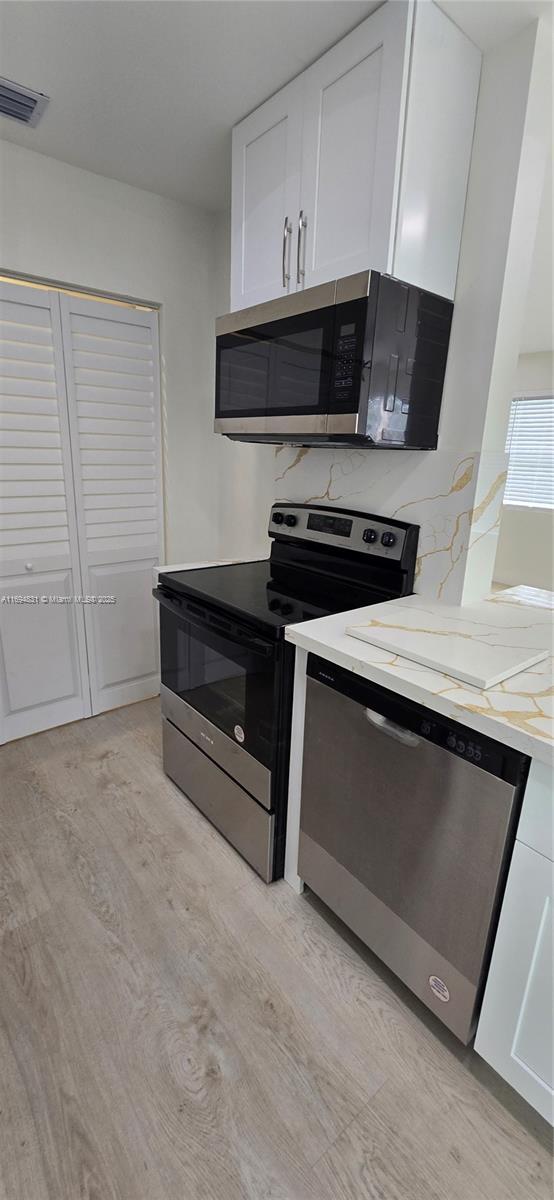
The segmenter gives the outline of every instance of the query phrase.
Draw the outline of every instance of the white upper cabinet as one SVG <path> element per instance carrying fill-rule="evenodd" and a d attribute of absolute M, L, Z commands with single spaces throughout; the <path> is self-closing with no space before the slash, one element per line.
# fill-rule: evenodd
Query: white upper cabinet
<path fill-rule="evenodd" d="M 395 276 L 450 298 L 454 296 L 473 138 L 482 54 L 431 0 L 422 0 L 415 9 L 408 98 L 405 114 L 401 177 L 394 217 L 395 240 L 392 269 Z"/>
<path fill-rule="evenodd" d="M 231 302 L 233 310 L 372 267 L 450 297 L 454 295 L 481 62 L 480 52 L 431 0 L 390 0 L 301 75 L 242 122 L 233 132 L 233 157 Z"/>
<path fill-rule="evenodd" d="M 233 132 L 232 173 L 232 294 L 236 301 L 234 307 L 246 307 L 288 292 L 295 287 L 293 276 L 292 245 L 300 204 L 300 184 L 302 117 L 302 80 L 295 80 L 248 117 Z"/>
<path fill-rule="evenodd" d="M 302 183 L 302 202 L 306 224 L 301 253 L 305 275 L 296 282 L 310 286 L 366 269 L 389 270 L 392 247 L 392 222 L 399 163 L 399 129 L 402 109 L 412 11 L 408 3 L 388 3 L 321 58 L 304 76 Z"/>

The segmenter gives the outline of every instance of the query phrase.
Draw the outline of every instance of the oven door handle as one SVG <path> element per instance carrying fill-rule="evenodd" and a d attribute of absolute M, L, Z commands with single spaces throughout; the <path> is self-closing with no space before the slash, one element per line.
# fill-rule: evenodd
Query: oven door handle
<path fill-rule="evenodd" d="M 155 599 L 173 615 L 185 621 L 198 630 L 206 630 L 215 632 L 227 638 L 234 643 L 265 657 L 272 656 L 274 647 L 269 642 L 241 630 L 236 626 L 219 624 L 217 619 L 206 613 L 206 621 L 194 617 L 180 599 L 175 596 L 170 596 L 161 588 L 154 588 L 152 593 Z"/>
<path fill-rule="evenodd" d="M 381 714 L 365 707 L 365 714 L 366 718 L 370 723 L 381 732 L 401 743 L 406 746 L 416 748 L 420 743 L 420 739 L 416 734 L 409 730 L 392 722 Z"/>

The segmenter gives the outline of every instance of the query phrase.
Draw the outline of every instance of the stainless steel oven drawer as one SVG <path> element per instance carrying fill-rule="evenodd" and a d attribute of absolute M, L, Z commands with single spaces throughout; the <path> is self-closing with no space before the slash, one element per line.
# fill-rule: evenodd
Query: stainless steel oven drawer
<path fill-rule="evenodd" d="M 162 721 L 163 749 L 163 763 L 166 774 L 174 781 L 190 800 L 216 827 L 266 882 L 271 881 L 273 866 L 274 818 L 191 741 L 164 717 Z"/>
<path fill-rule="evenodd" d="M 268 810 L 271 806 L 271 771 L 194 708 L 162 684 L 161 689 L 161 700 L 162 714 L 183 733 L 249 792 Z"/>

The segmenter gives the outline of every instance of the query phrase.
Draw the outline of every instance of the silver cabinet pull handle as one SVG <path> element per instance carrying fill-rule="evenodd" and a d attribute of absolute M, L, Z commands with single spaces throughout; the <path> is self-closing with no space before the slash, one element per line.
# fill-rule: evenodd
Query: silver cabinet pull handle
<path fill-rule="evenodd" d="M 283 229 L 282 250 L 282 285 L 285 289 L 290 279 L 290 269 L 287 274 L 287 243 L 288 239 L 292 233 L 292 225 L 287 216 L 285 216 Z"/>
<path fill-rule="evenodd" d="M 366 719 L 381 732 L 409 747 L 417 747 L 420 743 L 420 739 L 416 734 L 409 730 L 397 725 L 373 710 L 366 708 L 365 713 Z"/>
<path fill-rule="evenodd" d="M 305 271 L 302 265 L 302 252 L 303 232 L 307 227 L 307 218 L 304 213 L 304 210 L 300 210 L 299 216 L 298 227 L 297 252 L 297 285 L 300 285 L 304 281 Z"/>
<path fill-rule="evenodd" d="M 25 570 L 29 572 L 33 570 L 33 563 L 31 562 L 26 562 L 25 565 Z"/>

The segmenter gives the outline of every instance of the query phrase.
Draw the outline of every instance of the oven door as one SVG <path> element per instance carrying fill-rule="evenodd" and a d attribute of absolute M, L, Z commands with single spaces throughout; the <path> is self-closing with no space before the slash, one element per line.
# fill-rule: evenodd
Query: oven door
<path fill-rule="evenodd" d="M 271 776 L 276 738 L 276 716 L 275 645 L 239 623 L 204 608 L 185 598 L 159 587 L 153 591 L 160 604 L 162 708 L 164 715 L 221 767 L 267 808 L 271 808 Z"/>

